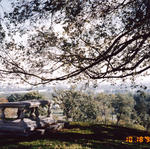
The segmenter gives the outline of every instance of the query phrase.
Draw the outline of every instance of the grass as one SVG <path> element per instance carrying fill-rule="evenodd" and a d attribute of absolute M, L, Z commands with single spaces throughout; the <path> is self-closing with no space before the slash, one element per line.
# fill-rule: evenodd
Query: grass
<path fill-rule="evenodd" d="M 45 135 L 41 136 L 38 135 L 32 136 L 28 138 L 13 138 L 13 134 L 12 133 L 12 138 L 1 138 L 0 141 L 0 149 L 150 149 L 150 141 L 148 144 L 144 141 L 140 143 L 130 143 L 126 142 L 126 137 L 131 136 L 137 137 L 138 136 L 149 136 L 150 138 L 150 133 L 149 133 L 145 131 L 120 126 L 110 125 L 95 124 L 89 123 L 84 123 L 74 122 L 69 125 L 60 131 L 59 132 L 47 133 Z"/>

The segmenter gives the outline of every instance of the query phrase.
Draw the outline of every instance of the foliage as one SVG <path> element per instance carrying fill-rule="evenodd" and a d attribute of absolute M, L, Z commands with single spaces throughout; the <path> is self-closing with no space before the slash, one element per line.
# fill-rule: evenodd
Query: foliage
<path fill-rule="evenodd" d="M 150 95 L 143 92 L 138 92 L 138 94 L 135 94 L 134 97 L 136 101 L 135 109 L 137 113 L 138 117 L 137 118 L 138 123 L 142 125 L 148 130 L 150 127 L 150 117 L 149 119 L 150 115 L 150 111 L 149 104 L 150 106 L 150 101 L 149 99 Z"/>
<path fill-rule="evenodd" d="M 16 94 L 12 94 L 6 98 L 9 100 L 7 101 L 12 102 L 21 101 L 23 97 L 23 95 L 15 93 Z"/>
<path fill-rule="evenodd" d="M 3 80 L 8 75 L 10 79 L 19 78 L 24 82 L 27 82 L 33 85 L 44 84 L 54 81 L 60 81 L 73 78 L 73 82 L 82 79 L 103 79 L 133 77 L 144 72 L 146 74 L 148 69 L 150 69 L 149 63 L 150 55 L 149 49 L 150 29 L 150 2 L 147 0 L 121 0 L 110 0 L 112 1 L 105 0 L 101 1 L 95 0 L 61 0 L 63 1 L 55 0 L 51 1 L 47 0 L 44 1 L 40 0 L 33 0 L 29 1 L 15 1 L 12 3 L 13 11 L 9 13 L 5 13 L 5 27 L 8 28 L 8 36 L 10 40 L 5 39 L 2 45 L 1 55 L 0 60 L 2 65 L 0 70 Z M 27 36 L 27 44 L 24 45 L 20 43 L 15 42 L 15 37 L 13 36 L 17 33 L 23 37 Z M 26 26 L 25 24 L 31 24 Z"/>
<path fill-rule="evenodd" d="M 97 108 L 99 108 L 96 105 L 93 97 L 89 95 L 83 93 L 79 91 L 76 91 L 72 89 L 70 90 L 60 90 L 55 92 L 55 94 L 53 94 L 53 101 L 54 99 L 56 103 L 60 105 L 60 106 L 63 110 L 65 117 L 66 115 L 67 121 L 70 117 L 73 121 L 92 121 L 96 120 L 98 112 Z"/>
<path fill-rule="evenodd" d="M 99 119 L 101 118 L 104 122 L 106 125 L 108 121 L 111 120 L 113 121 L 113 116 L 114 110 L 112 106 L 113 95 L 109 95 L 104 93 L 101 93 L 97 94 L 95 98 L 96 102 L 95 104 L 98 106 L 98 110 L 99 114 L 98 119 Z"/>
<path fill-rule="evenodd" d="M 106 124 L 112 124 L 123 125 L 134 126 L 149 129 L 150 127 L 150 118 L 149 120 L 150 112 L 150 107 L 149 109 L 150 101 L 150 95 L 146 93 L 138 93 L 133 95 L 131 94 L 110 94 L 102 93 L 92 94 L 94 95 L 84 92 L 84 93 L 80 91 L 73 88 L 69 90 L 55 90 L 55 91 L 52 96 L 56 104 L 59 104 L 61 109 L 62 109 L 67 120 L 78 121 L 95 121 Z"/>
<path fill-rule="evenodd" d="M 77 121 L 94 121 L 99 122 L 105 124 L 112 124 L 134 126 L 147 128 L 145 129 L 149 130 L 150 128 L 150 94 L 143 92 L 144 91 L 140 92 L 139 91 L 133 95 L 131 94 L 117 94 L 97 93 L 95 94 L 83 92 L 83 91 L 75 89 L 76 88 L 72 88 L 68 90 L 55 90 L 55 91 L 52 95 L 52 100 L 54 100 L 56 105 L 58 104 L 60 106 L 56 106 L 58 111 L 60 107 L 63 111 L 64 117 L 65 115 L 68 122 L 68 120 Z M 44 96 L 37 92 L 30 92 L 23 95 L 24 94 L 15 94 L 11 95 L 7 98 L 9 102 L 18 101 L 37 99 L 45 99 Z M 43 109 L 39 109 L 41 114 L 45 114 L 47 110 L 47 108 Z"/>
<path fill-rule="evenodd" d="M 118 125 L 120 120 L 130 121 L 131 120 L 131 116 L 134 105 L 135 104 L 134 101 L 133 97 L 126 94 L 116 94 L 116 96 L 112 103 L 112 105 L 113 105 L 117 120 L 117 125 Z"/>
<path fill-rule="evenodd" d="M 12 94 L 6 98 L 9 100 L 7 101 L 12 102 L 19 101 L 30 100 L 37 99 L 35 100 L 42 99 L 45 97 L 43 96 L 38 92 L 36 91 L 32 91 L 34 92 L 29 92 L 25 94 L 20 94 L 14 93 L 16 94 Z"/>
<path fill-rule="evenodd" d="M 33 91 L 33 92 L 26 93 L 21 100 L 31 100 L 36 99 L 37 100 L 45 98 L 37 91 Z"/>

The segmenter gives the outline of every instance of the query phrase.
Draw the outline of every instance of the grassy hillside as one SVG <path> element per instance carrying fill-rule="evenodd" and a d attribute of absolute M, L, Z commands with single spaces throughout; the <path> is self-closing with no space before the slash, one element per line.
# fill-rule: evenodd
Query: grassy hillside
<path fill-rule="evenodd" d="M 150 137 L 150 133 L 149 133 L 145 131 L 128 128 L 119 126 L 107 125 L 98 124 L 82 123 L 72 123 L 60 131 L 58 132 L 48 133 L 42 136 L 33 136 L 29 138 L 18 138 L 14 139 L 12 133 L 12 138 L 3 138 L 3 136 L 0 140 L 0 149 L 150 149 L 150 140 L 146 142 L 145 136 Z M 129 136 L 134 136 L 133 139 L 134 143 L 132 143 L 126 142 L 126 137 L 128 137 Z M 136 138 L 141 136 L 144 137 L 142 141 L 137 142 L 139 143 L 135 143 Z"/>

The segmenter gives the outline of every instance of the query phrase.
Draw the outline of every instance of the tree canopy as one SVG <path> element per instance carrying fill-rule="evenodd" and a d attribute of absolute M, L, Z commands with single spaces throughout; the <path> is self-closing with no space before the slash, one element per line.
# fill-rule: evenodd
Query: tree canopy
<path fill-rule="evenodd" d="M 58 81 L 70 79 L 76 80 L 85 79 L 90 79 L 95 80 L 97 79 L 124 78 L 141 74 L 148 74 L 150 67 L 150 0 L 105 0 L 101 1 L 97 0 L 46 0 L 44 1 L 40 0 L 20 1 L 14 0 L 13 7 L 13 11 L 9 13 L 5 13 L 5 24 L 8 29 L 7 34 L 1 29 L 3 39 L 2 46 L 0 53 L 1 68 L 0 71 L 2 78 L 10 76 L 10 78 L 14 76 L 20 78 L 20 79 L 33 85 L 44 84 L 54 81 Z M 24 44 L 15 42 L 15 36 L 17 33 L 20 37 L 26 37 L 28 43 Z"/>

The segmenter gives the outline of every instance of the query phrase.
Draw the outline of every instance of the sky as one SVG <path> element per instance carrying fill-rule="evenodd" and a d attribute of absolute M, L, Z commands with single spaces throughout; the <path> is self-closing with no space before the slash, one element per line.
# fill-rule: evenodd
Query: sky
<path fill-rule="evenodd" d="M 13 0 L 2 0 L 0 3 L 1 6 L 0 11 L 3 15 L 3 11 L 10 12 L 12 10 L 11 3 Z"/>

